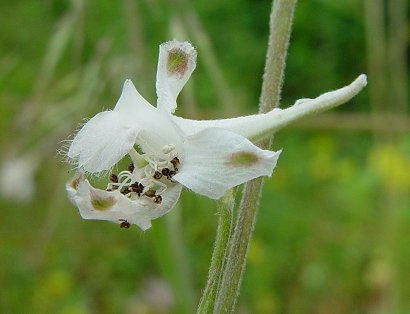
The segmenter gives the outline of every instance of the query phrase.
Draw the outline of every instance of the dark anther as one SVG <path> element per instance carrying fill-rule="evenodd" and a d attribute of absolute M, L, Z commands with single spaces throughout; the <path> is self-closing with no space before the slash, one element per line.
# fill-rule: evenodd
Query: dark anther
<path fill-rule="evenodd" d="M 109 178 L 111 182 L 116 183 L 118 183 L 118 176 L 115 174 L 111 174 L 110 178 Z"/>
<path fill-rule="evenodd" d="M 112 189 L 111 188 L 107 188 L 106 191 L 112 191 Z"/>
<path fill-rule="evenodd" d="M 159 204 L 161 204 L 162 200 L 162 197 L 159 195 L 155 195 L 153 199 L 154 201 L 154 203 Z"/>
<path fill-rule="evenodd" d="M 124 195 L 125 195 L 131 192 L 131 190 L 127 187 L 126 187 L 120 192 Z"/>
<path fill-rule="evenodd" d="M 134 164 L 132 163 L 131 162 L 128 166 L 128 170 L 129 172 L 133 172 L 134 170 Z"/>
<path fill-rule="evenodd" d="M 162 175 L 162 173 L 158 171 L 155 171 L 154 176 L 153 174 L 153 178 L 157 180 L 161 179 Z"/>
<path fill-rule="evenodd" d="M 119 219 L 120 223 L 121 221 L 120 226 L 120 228 L 124 228 L 126 229 L 130 228 L 131 225 L 127 220 L 123 219 Z"/>
<path fill-rule="evenodd" d="M 163 168 L 161 171 L 161 172 L 164 176 L 168 176 L 170 171 L 168 168 Z"/>
<path fill-rule="evenodd" d="M 154 197 L 155 195 L 155 191 L 153 190 L 149 190 L 143 194 L 146 196 L 149 197 Z"/>
<path fill-rule="evenodd" d="M 175 182 L 172 180 L 172 177 L 177 173 L 174 171 L 170 171 L 167 177 L 167 179 L 171 181 L 171 182 Z"/>
<path fill-rule="evenodd" d="M 171 164 L 173 165 L 175 171 L 178 171 L 178 169 L 180 162 L 178 158 L 176 157 L 175 157 L 171 160 Z"/>
<path fill-rule="evenodd" d="M 132 184 L 131 183 L 130 187 L 132 191 L 138 194 L 139 197 L 143 191 L 144 187 L 141 183 L 136 182 Z"/>

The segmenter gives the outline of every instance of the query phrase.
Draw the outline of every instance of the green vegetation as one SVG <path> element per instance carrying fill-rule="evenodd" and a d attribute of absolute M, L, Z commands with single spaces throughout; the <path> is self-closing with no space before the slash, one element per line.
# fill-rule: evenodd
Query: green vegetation
<path fill-rule="evenodd" d="M 215 202 L 185 190 L 177 207 L 168 215 L 155 221 L 152 228 L 143 233 L 135 227 L 126 230 L 107 222 L 82 220 L 66 196 L 64 185 L 75 173 L 57 153 L 82 119 L 114 106 L 124 80 L 129 77 L 151 104 L 155 99 L 155 75 L 159 44 L 173 38 L 190 41 L 198 48 L 198 67 L 179 98 L 177 115 L 193 118 L 219 118 L 257 112 L 268 32 L 269 1 L 199 1 L 67 0 L 0 2 L 0 126 L 1 164 L 11 159 L 16 167 L 10 175 L 1 174 L 11 191 L 0 199 L 2 218 L 0 225 L 0 313 L 193 313 L 205 284 L 217 222 Z M 406 35 L 409 25 L 402 13 L 408 11 L 409 0 L 385 1 L 385 7 L 378 7 L 379 1 L 343 0 L 300 1 L 297 7 L 287 62 L 281 107 L 285 107 L 302 97 L 313 97 L 346 84 L 360 73 L 369 73 L 369 87 L 348 104 L 330 113 L 306 119 L 275 135 L 273 149 L 284 148 L 273 176 L 266 181 L 239 302 L 239 311 L 248 313 L 410 313 L 410 138 L 407 70 L 405 50 L 409 43 Z M 12 185 L 20 170 L 34 175 L 35 193 L 30 199 L 31 176 L 17 186 Z M 16 157 L 30 161 L 18 165 Z"/>

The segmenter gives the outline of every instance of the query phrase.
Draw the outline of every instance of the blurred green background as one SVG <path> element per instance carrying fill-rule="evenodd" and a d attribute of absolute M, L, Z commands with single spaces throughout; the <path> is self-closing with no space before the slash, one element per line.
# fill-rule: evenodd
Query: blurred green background
<path fill-rule="evenodd" d="M 82 220 L 65 195 L 64 184 L 74 173 L 56 152 L 81 121 L 104 109 L 112 108 L 118 98 L 124 79 L 131 78 L 138 89 L 151 103 L 155 103 L 155 79 L 158 45 L 172 38 L 191 41 L 198 48 L 198 67 L 179 98 L 178 114 L 189 118 L 221 118 L 253 113 L 257 111 L 268 33 L 270 1 L 164 0 L 72 0 L 0 1 L 0 143 L 1 147 L 0 304 L 0 313 L 193 313 L 205 283 L 216 227 L 215 202 L 186 191 L 172 213 L 154 222 L 151 229 L 143 233 L 135 227 L 125 231 L 112 223 Z M 289 106 L 298 98 L 312 97 L 347 84 L 361 72 L 369 75 L 369 85 L 359 96 L 337 110 L 298 122 L 275 136 L 273 149 L 284 149 L 273 177 L 266 181 L 254 237 L 251 244 L 238 313 L 410 313 L 410 120 L 408 114 L 409 0 L 301 0 L 297 7 L 289 52 L 281 107 Z"/>

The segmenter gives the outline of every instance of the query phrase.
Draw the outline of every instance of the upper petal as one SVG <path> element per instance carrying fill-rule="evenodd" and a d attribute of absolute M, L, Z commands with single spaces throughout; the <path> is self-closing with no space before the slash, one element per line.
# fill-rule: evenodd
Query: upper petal
<path fill-rule="evenodd" d="M 126 155 L 134 145 L 139 129 L 137 125 L 133 125 L 123 118 L 123 116 L 116 111 L 105 111 L 98 114 L 88 121 L 76 135 L 73 140 L 69 148 L 67 155 L 68 157 L 77 161 L 77 166 L 91 173 L 95 173 L 108 170 Z"/>
<path fill-rule="evenodd" d="M 121 94 L 115 106 L 114 110 L 120 113 L 126 118 L 137 118 L 140 116 L 147 116 L 148 120 L 152 115 L 155 115 L 156 108 L 151 105 L 148 101 L 144 99 L 140 93 L 139 93 L 130 79 L 125 80 Z"/>
<path fill-rule="evenodd" d="M 187 138 L 184 144 L 184 153 L 179 171 L 173 178 L 182 184 L 195 192 L 202 194 L 214 199 L 222 197 L 228 189 L 260 176 L 270 176 L 275 166 L 280 153 L 261 149 L 254 145 L 248 139 L 229 131 L 216 128 L 210 128 L 199 132 Z"/>
<path fill-rule="evenodd" d="M 176 99 L 182 88 L 189 78 L 196 66 L 196 49 L 188 42 L 180 42 L 173 40 L 160 45 L 158 66 L 157 70 L 156 87 L 158 99 L 157 107 L 169 113 L 173 113 L 177 106 Z"/>
<path fill-rule="evenodd" d="M 172 144 L 180 149 L 182 145 L 182 136 L 179 129 L 174 122 L 170 119 L 170 115 L 166 112 L 164 112 L 149 104 L 139 93 L 136 89 L 131 80 L 126 80 L 124 84 L 123 90 L 114 110 L 120 114 L 122 120 L 129 125 L 136 126 L 142 131 L 138 133 L 137 145 L 140 145 L 144 152 L 155 155 L 161 152 L 162 148 L 166 145 Z"/>

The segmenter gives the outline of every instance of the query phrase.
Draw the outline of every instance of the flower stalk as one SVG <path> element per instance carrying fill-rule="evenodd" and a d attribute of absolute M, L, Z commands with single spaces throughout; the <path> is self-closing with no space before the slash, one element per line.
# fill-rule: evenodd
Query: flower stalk
<path fill-rule="evenodd" d="M 240 204 L 237 223 L 230 244 L 227 262 L 218 293 L 217 300 L 215 306 L 214 313 L 233 313 L 235 308 L 240 289 L 242 278 L 246 263 L 246 258 L 256 219 L 263 182 L 263 178 L 257 178 L 247 183 L 244 188 L 242 199 Z M 275 0 L 273 4 L 270 19 L 270 34 L 260 101 L 260 112 L 268 112 L 277 106 L 279 102 L 284 73 L 285 63 L 296 1 L 297 0 Z M 262 141 L 259 146 L 262 147 L 270 147 L 272 136 Z"/>
<path fill-rule="evenodd" d="M 235 189 L 230 189 L 217 203 L 217 211 L 218 219 L 215 243 L 208 274 L 207 283 L 198 306 L 197 313 L 205 314 L 206 313 L 212 313 L 214 308 L 218 289 L 226 262 L 227 249 L 232 231 L 233 216 L 233 212 L 235 204 Z"/>

